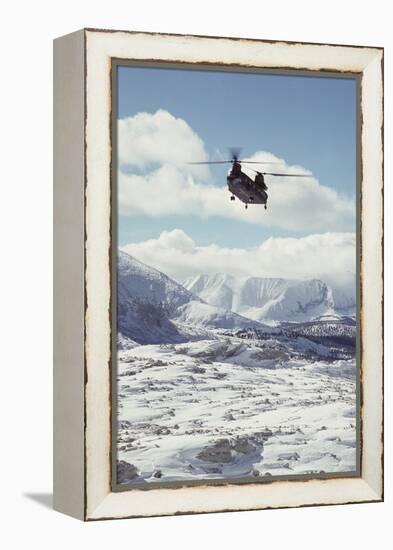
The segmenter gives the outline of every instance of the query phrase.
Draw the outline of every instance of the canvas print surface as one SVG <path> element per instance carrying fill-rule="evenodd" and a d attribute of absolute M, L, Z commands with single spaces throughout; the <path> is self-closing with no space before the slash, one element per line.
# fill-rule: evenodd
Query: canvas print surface
<path fill-rule="evenodd" d="M 116 253 L 112 272 L 116 281 L 114 325 L 118 345 L 114 360 L 114 430 L 115 484 L 125 488 L 171 483 L 262 481 L 300 476 L 355 475 L 358 470 L 358 415 L 357 222 L 357 80 L 348 78 L 148 67 L 116 66 L 115 109 L 116 176 L 114 180 Z"/>

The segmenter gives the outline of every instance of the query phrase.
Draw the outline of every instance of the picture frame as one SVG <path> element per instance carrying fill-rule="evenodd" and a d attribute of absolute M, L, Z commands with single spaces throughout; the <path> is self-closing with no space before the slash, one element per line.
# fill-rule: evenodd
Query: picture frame
<path fill-rule="evenodd" d="M 84 29 L 54 40 L 54 417 L 54 509 L 82 520 L 93 520 L 198 513 L 383 501 L 383 48 L 212 37 Z M 356 475 L 297 479 L 276 479 L 238 484 L 227 480 L 223 483 L 168 486 L 114 490 L 113 430 L 113 398 L 114 394 L 113 359 L 116 352 L 113 325 L 113 294 L 114 204 L 113 187 L 114 167 L 113 70 L 122 61 L 146 66 L 175 66 L 272 73 L 352 76 L 358 80 L 358 112 L 360 124 L 358 134 L 358 237 L 359 285 L 358 300 L 360 349 L 359 362 L 359 424 L 360 464 Z"/>

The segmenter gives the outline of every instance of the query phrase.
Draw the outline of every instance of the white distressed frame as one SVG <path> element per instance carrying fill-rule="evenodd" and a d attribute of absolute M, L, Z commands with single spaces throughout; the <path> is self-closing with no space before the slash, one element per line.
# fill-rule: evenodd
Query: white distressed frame
<path fill-rule="evenodd" d="M 85 30 L 86 87 L 85 228 L 86 234 L 85 267 L 86 298 L 85 333 L 85 487 L 84 516 L 85 520 L 236 510 L 242 510 L 383 500 L 383 339 L 382 316 L 383 284 L 382 274 L 383 198 L 383 49 L 375 48 L 258 41 L 254 40 L 91 30 Z M 240 485 L 184 487 L 175 489 L 165 488 L 111 492 L 110 343 L 110 177 L 111 152 L 110 143 L 111 87 L 110 74 L 112 58 L 139 60 L 223 64 L 249 67 L 315 70 L 362 73 L 361 88 L 362 127 L 361 132 L 362 166 L 361 199 L 366 208 L 362 208 L 361 233 L 362 246 L 361 265 L 362 295 L 362 452 L 361 477 L 304 481 L 278 481 Z"/>

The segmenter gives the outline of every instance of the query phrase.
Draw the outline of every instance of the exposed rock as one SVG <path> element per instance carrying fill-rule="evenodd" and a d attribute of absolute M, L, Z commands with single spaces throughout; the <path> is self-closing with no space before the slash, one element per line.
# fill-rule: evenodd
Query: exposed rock
<path fill-rule="evenodd" d="M 196 365 L 192 367 L 189 370 L 195 374 L 202 374 L 206 373 L 206 369 L 202 367 Z"/>
<path fill-rule="evenodd" d="M 294 453 L 283 453 L 279 454 L 278 459 L 279 461 L 286 460 L 295 460 L 297 461 L 300 457 L 300 455 L 296 452 L 292 452 Z"/>
<path fill-rule="evenodd" d="M 213 445 L 204 447 L 198 454 L 197 457 L 200 460 L 208 462 L 217 463 L 230 463 L 232 460 L 231 446 L 228 439 L 218 439 Z"/>
<path fill-rule="evenodd" d="M 154 427 L 153 432 L 156 435 L 167 435 L 171 433 L 171 431 L 168 427 L 164 426 L 156 426 L 158 427 Z"/>
<path fill-rule="evenodd" d="M 253 453 L 256 449 L 256 447 L 250 443 L 250 441 L 246 438 L 239 438 L 232 444 L 232 448 L 236 451 L 243 454 Z"/>
<path fill-rule="evenodd" d="M 134 465 L 127 462 L 123 460 L 117 462 L 117 483 L 124 483 L 133 480 L 138 477 L 138 470 Z"/>

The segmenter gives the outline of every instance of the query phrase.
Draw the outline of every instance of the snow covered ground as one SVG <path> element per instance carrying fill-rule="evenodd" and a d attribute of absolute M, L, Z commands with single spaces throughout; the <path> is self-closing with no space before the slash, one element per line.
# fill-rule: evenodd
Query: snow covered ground
<path fill-rule="evenodd" d="M 292 339 L 267 335 L 263 340 L 218 334 L 214 338 L 178 344 L 141 345 L 128 342 L 129 349 L 120 349 L 118 355 L 118 483 L 128 484 L 285 475 L 316 473 L 351 472 L 356 470 L 356 372 L 355 359 L 331 359 L 328 348 L 301 337 Z"/>
<path fill-rule="evenodd" d="M 351 316 L 353 300 L 347 288 L 339 300 L 330 286 L 319 280 L 301 281 L 259 278 L 236 280 L 228 275 L 200 276 L 183 286 L 163 273 L 120 251 L 119 255 L 117 316 L 118 343 L 117 456 L 118 482 L 128 484 L 269 476 L 342 472 L 353 472 L 356 468 L 356 320 Z"/>

